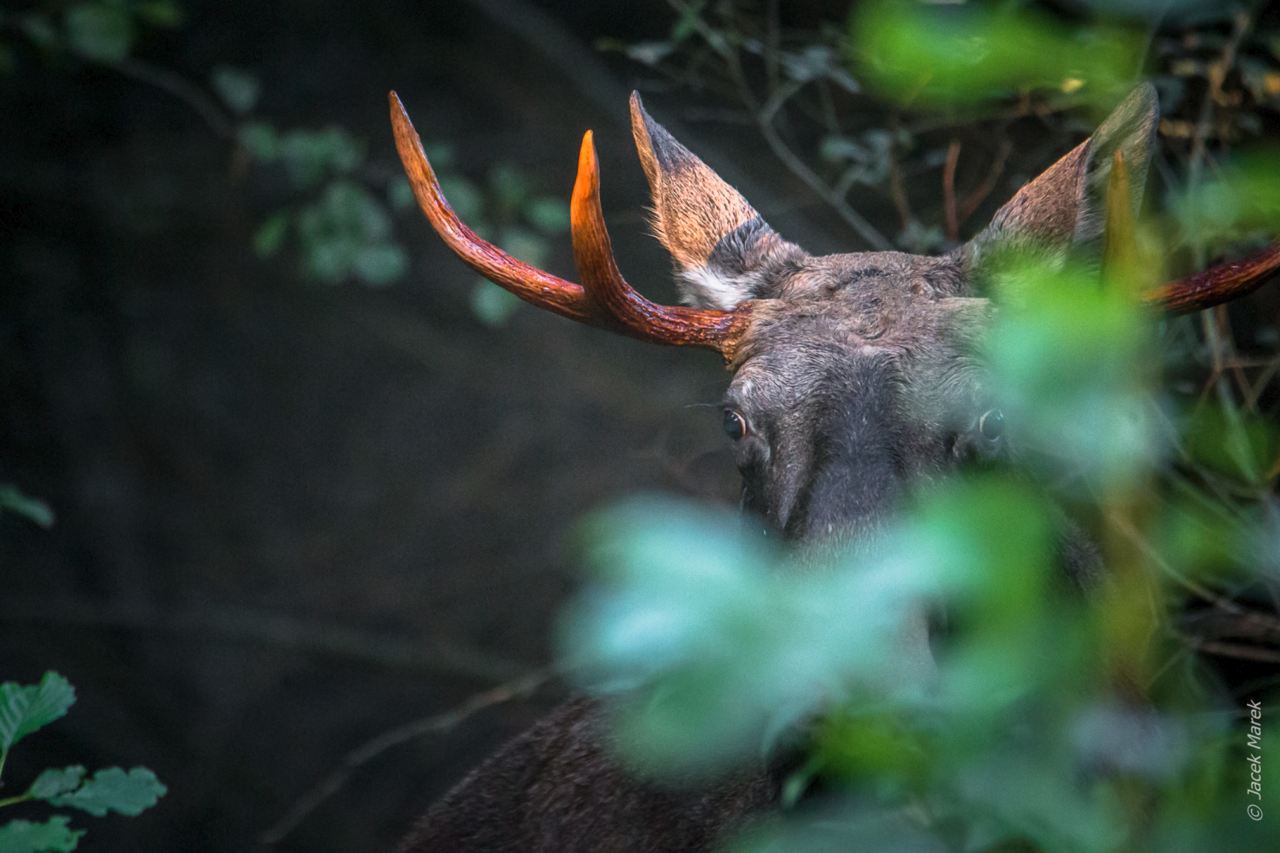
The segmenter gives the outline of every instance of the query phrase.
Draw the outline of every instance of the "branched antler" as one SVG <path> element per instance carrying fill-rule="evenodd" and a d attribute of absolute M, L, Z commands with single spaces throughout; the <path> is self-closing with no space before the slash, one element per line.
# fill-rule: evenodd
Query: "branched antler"
<path fill-rule="evenodd" d="M 729 362 L 750 321 L 751 303 L 731 312 L 658 305 L 644 298 L 627 283 L 616 266 L 600 205 L 598 163 L 590 131 L 584 137 L 571 207 L 571 220 L 574 254 L 584 286 L 580 286 L 523 263 L 479 237 L 459 219 L 443 195 L 418 136 L 395 91 L 389 97 L 397 148 L 415 195 L 428 220 L 450 248 L 472 269 L 525 301 L 568 318 L 653 343 L 702 347 L 719 351 Z"/>

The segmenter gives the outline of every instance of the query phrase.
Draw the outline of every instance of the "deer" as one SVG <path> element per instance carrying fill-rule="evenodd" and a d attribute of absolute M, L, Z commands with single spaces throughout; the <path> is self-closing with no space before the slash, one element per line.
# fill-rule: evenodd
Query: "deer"
<path fill-rule="evenodd" d="M 971 346 L 991 316 L 990 300 L 979 295 L 979 285 L 998 252 L 1013 245 L 1046 258 L 1099 255 L 1109 218 L 1128 222 L 1138 214 L 1158 121 L 1157 92 L 1146 83 L 1132 92 L 1091 135 L 1015 194 L 973 239 L 941 257 L 875 252 L 814 256 L 775 232 L 739 193 L 648 115 L 637 92 L 630 97 L 631 128 L 651 193 L 653 231 L 672 257 L 683 306 L 664 306 L 648 301 L 626 282 L 615 263 L 600 204 L 598 163 L 590 130 L 583 139 L 571 204 L 571 244 L 582 284 L 568 282 L 507 255 L 462 224 L 442 194 L 417 134 L 395 91 L 389 95 L 396 146 L 417 200 L 433 228 L 456 255 L 472 269 L 525 301 L 563 317 L 651 343 L 715 350 L 733 375 L 722 402 L 723 425 L 742 479 L 742 506 L 800 550 L 869 537 L 892 516 L 915 484 L 952 476 L 966 459 L 998 449 L 1005 440 L 1001 414 L 984 393 L 982 369 Z M 434 805 L 398 849 L 403 853 L 435 851 L 710 851 L 777 806 L 792 759 L 783 753 L 709 783 L 666 785 L 635 775 L 614 759 L 602 707 L 589 698 L 572 698 L 490 757 Z M 1154 311 L 1188 313 L 1221 304 L 1261 286 L 1280 265 L 1280 246 L 1273 245 L 1251 256 L 1144 291 L 1139 298 Z M 1060 533 L 1062 571 L 1081 589 L 1101 570 L 1096 549 L 1066 521 Z M 900 640 L 904 665 L 930 666 L 929 619 L 923 612 Z"/>

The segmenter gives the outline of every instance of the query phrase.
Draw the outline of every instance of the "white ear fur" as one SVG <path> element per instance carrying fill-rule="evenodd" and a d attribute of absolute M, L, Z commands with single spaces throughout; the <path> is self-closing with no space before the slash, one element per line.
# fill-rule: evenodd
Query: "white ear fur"
<path fill-rule="evenodd" d="M 760 275 L 751 273 L 733 274 L 711 265 L 700 266 L 677 271 L 677 286 L 681 295 L 681 301 L 692 306 L 730 312 L 743 302 L 754 297 L 754 289 L 760 282 Z"/>
<path fill-rule="evenodd" d="M 631 104 L 633 133 L 642 164 L 652 192 L 654 232 L 676 262 L 677 285 L 683 302 L 696 307 L 728 311 L 759 295 L 769 266 L 805 254 L 798 248 L 781 239 L 740 195 L 646 113 L 638 95 L 633 93 Z"/>

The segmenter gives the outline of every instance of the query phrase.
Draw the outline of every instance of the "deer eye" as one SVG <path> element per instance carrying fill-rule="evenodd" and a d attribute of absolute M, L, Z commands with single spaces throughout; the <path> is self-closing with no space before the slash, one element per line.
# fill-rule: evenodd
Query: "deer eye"
<path fill-rule="evenodd" d="M 993 442 L 999 439 L 1003 432 L 1003 415 L 1000 409 L 992 409 L 984 413 L 980 418 L 978 424 L 979 433 L 988 441 Z"/>
<path fill-rule="evenodd" d="M 742 415 L 731 409 L 725 409 L 724 413 L 723 426 L 726 433 L 732 440 L 737 441 L 743 438 L 748 432 L 747 424 Z"/>

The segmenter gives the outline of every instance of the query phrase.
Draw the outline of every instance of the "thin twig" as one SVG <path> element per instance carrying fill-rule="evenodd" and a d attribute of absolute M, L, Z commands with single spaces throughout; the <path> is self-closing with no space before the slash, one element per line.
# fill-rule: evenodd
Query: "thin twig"
<path fill-rule="evenodd" d="M 871 223 L 854 210 L 850 205 L 841 198 L 815 173 L 786 146 L 771 125 L 761 123 L 759 127 L 761 132 L 770 148 L 789 170 L 799 178 L 826 203 L 836 211 L 859 235 L 872 248 L 882 251 L 892 251 L 895 247 Z"/>
<path fill-rule="evenodd" d="M 907 229 L 914 218 L 904 184 L 900 162 L 897 155 L 898 147 L 898 136 L 899 116 L 895 113 L 891 120 L 889 129 L 891 136 L 891 140 L 888 153 L 889 159 L 889 174 L 888 178 L 890 194 L 900 219 L 902 230 Z"/>
<path fill-rule="evenodd" d="M 169 70 L 134 58 L 126 58 L 118 61 L 101 63 L 106 67 L 128 77 L 160 89 L 177 98 L 186 104 L 202 118 L 215 134 L 224 139 L 235 139 L 235 123 L 217 103 L 196 84 Z"/>
<path fill-rule="evenodd" d="M 1280 663 L 1280 650 L 1275 650 L 1218 641 L 1206 641 L 1196 636 L 1184 636 L 1185 642 L 1192 648 L 1198 651 L 1221 656 L 1271 663 Z"/>
<path fill-rule="evenodd" d="M 740 97 L 755 117 L 760 132 L 768 145 L 778 159 L 829 206 L 833 208 L 866 243 L 876 250 L 890 251 L 894 248 L 891 242 L 853 208 L 790 149 L 777 133 L 774 121 L 785 102 L 801 88 L 791 89 L 790 84 L 774 92 L 763 105 L 752 89 L 741 64 L 741 59 L 735 47 L 722 53 L 731 77 L 738 89 Z M 711 45 L 719 44 L 710 27 L 700 18 L 695 18 L 695 29 Z M 668 0 L 669 4 L 683 14 L 688 14 L 689 6 L 681 0 Z"/>
<path fill-rule="evenodd" d="M 473 649 L 451 645 L 424 643 L 408 638 L 296 618 L 276 613 L 239 608 L 193 608 L 161 610 L 147 605 L 76 600 L 9 598 L 0 603 L 0 620 L 10 623 L 25 622 L 200 636 L 214 635 L 237 641 L 249 641 L 269 646 L 322 654 L 383 666 L 447 674 L 493 683 L 528 675 L 529 667 Z"/>
<path fill-rule="evenodd" d="M 1137 546 L 1144 556 L 1176 582 L 1202 599 L 1227 612 L 1238 615 L 1246 612 L 1244 608 L 1237 603 L 1215 593 L 1193 579 L 1186 576 L 1169 564 L 1129 521 L 1119 514 L 1114 512 L 1107 515 L 1107 520 L 1119 532 Z M 1267 617 L 1263 617 L 1268 621 L 1278 621 Z"/>
<path fill-rule="evenodd" d="M 1200 182 L 1206 150 L 1207 139 L 1210 132 L 1213 106 L 1220 93 L 1227 75 L 1234 65 L 1238 48 L 1252 21 L 1250 12 L 1242 10 L 1235 15 L 1233 33 L 1224 46 L 1220 60 L 1209 67 L 1209 85 L 1202 100 L 1193 136 L 1191 153 L 1189 158 L 1187 186 L 1189 197 L 1195 198 Z M 1204 263 L 1204 243 L 1198 227 L 1191 240 L 1196 268 L 1202 267 Z"/>
<path fill-rule="evenodd" d="M 767 7 L 767 47 L 765 55 L 766 73 L 769 88 L 772 90 L 777 88 L 779 80 L 778 70 L 779 66 L 778 58 L 780 53 L 780 0 L 768 0 Z"/>
<path fill-rule="evenodd" d="M 274 845 L 283 840 L 327 799 L 342 789 L 353 773 L 362 766 L 388 750 L 424 735 L 449 731 L 480 711 L 511 700 L 528 696 L 547 682 L 553 675 L 552 670 L 542 670 L 476 694 L 450 711 L 418 719 L 383 732 L 345 755 L 340 763 L 316 785 L 296 801 L 283 817 L 260 835 L 259 842 L 265 845 Z"/>
<path fill-rule="evenodd" d="M 957 243 L 959 235 L 959 227 L 955 193 L 955 176 L 961 144 L 958 138 L 952 138 L 947 151 L 943 174 L 943 183 L 942 187 L 945 219 L 945 231 L 947 239 Z"/>
<path fill-rule="evenodd" d="M 959 206 L 958 226 L 963 226 L 964 222 L 970 217 L 995 188 L 1004 169 L 1013 146 L 1010 139 L 1004 137 L 1001 141 L 996 157 L 982 183 L 971 192 Z"/>

